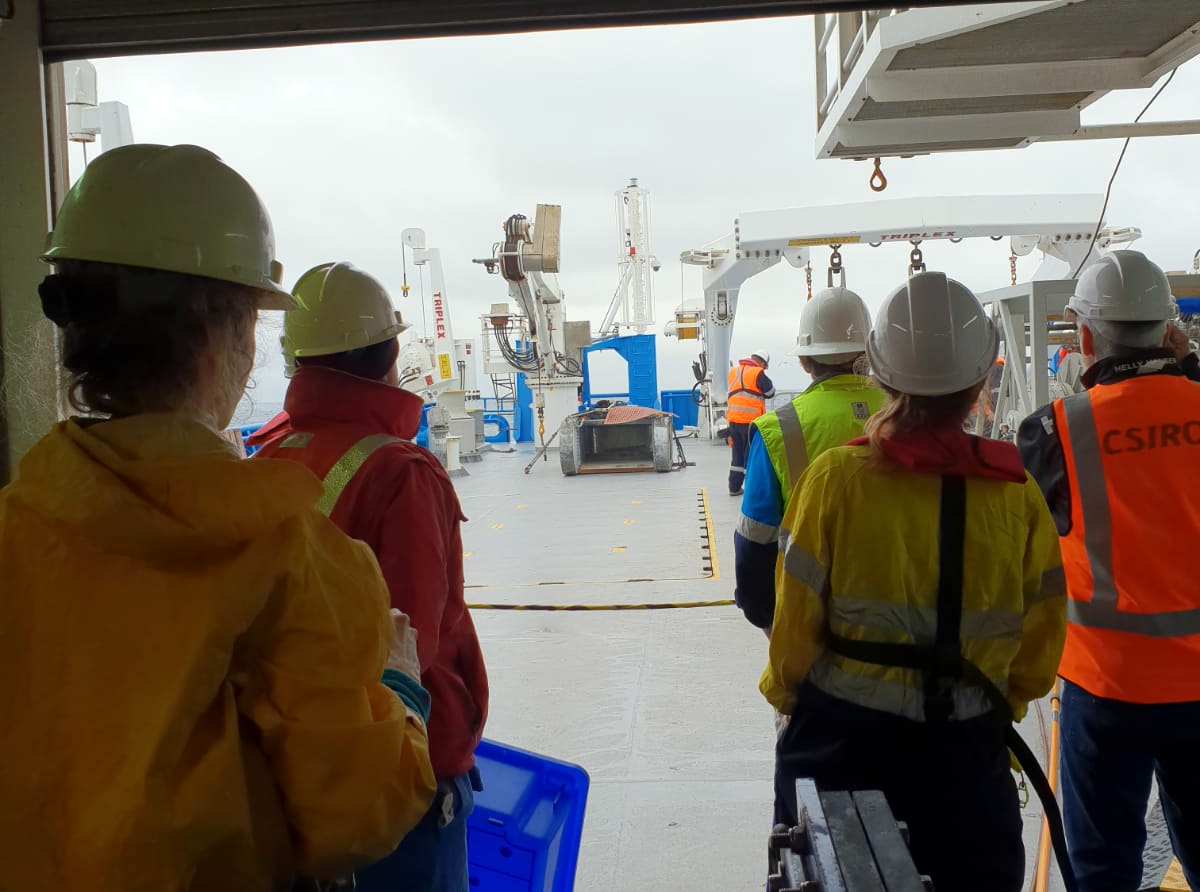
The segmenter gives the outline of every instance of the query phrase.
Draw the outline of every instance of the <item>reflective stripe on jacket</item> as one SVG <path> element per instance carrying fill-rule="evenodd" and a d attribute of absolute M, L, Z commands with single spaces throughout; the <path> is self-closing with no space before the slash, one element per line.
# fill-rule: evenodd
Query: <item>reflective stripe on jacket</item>
<path fill-rule="evenodd" d="M 887 396 L 866 378 L 855 375 L 837 375 L 819 381 L 776 411 L 762 416 L 753 423 L 742 506 L 735 531 L 735 601 L 750 621 L 763 629 L 771 626 L 774 610 L 774 574 L 779 526 L 795 481 L 812 460 L 828 449 L 842 445 L 861 435 L 866 419 L 883 404 Z"/>
<path fill-rule="evenodd" d="M 407 440 L 416 433 L 423 401 L 404 390 L 325 368 L 302 366 L 291 380 L 285 402 L 287 417 L 270 423 L 270 438 L 255 457 L 288 459 L 305 465 L 324 482 L 321 506 L 337 526 L 353 538 L 366 542 L 374 551 L 390 591 L 391 605 L 407 614 L 418 633 L 417 645 L 423 684 L 433 699 L 428 726 L 433 771 L 444 780 L 468 772 L 486 720 L 489 693 L 487 675 L 477 634 L 464 600 L 461 531 L 462 512 L 454 488 L 443 468 L 429 451 Z"/>
<path fill-rule="evenodd" d="M 936 476 L 873 466 L 867 445 L 826 451 L 809 466 L 790 502 L 782 526 L 776 587 L 777 601 L 767 666 L 759 685 L 764 695 L 779 712 L 790 713 L 797 686 L 806 679 L 834 697 L 916 720 L 925 720 L 924 679 L 917 671 L 861 663 L 830 653 L 824 645 L 824 628 L 850 639 L 898 643 L 933 643 L 937 622 L 936 601 L 939 549 L 940 479 Z M 961 653 L 1005 694 L 1017 719 L 1024 715 L 1029 701 L 1046 693 L 1053 682 L 1064 635 L 1064 582 L 1056 532 L 1042 495 L 1032 478 L 1019 485 L 974 478 L 967 480 Z M 955 689 L 953 718 L 970 718 L 990 710 L 986 696 L 963 686 Z"/>
<path fill-rule="evenodd" d="M 730 369 L 728 378 L 727 419 L 730 423 L 738 423 L 749 424 L 765 412 L 766 405 L 763 393 L 759 386 L 759 379 L 763 372 L 763 368 L 757 365 L 741 363 Z"/>
<path fill-rule="evenodd" d="M 1054 403 L 1054 419 L 1062 444 L 1070 488 L 1071 529 L 1061 542 L 1069 589 L 1067 644 L 1059 674 L 1096 696 L 1140 703 L 1200 701 L 1200 599 L 1189 557 L 1200 529 L 1200 507 L 1191 497 L 1200 482 L 1200 388 L 1181 376 L 1151 374 L 1093 387 Z"/>
<path fill-rule="evenodd" d="M 322 443 L 330 455 L 338 456 L 321 477 L 322 494 L 315 507 L 323 516 L 330 517 L 350 482 L 376 450 L 391 443 L 401 442 L 400 438 L 382 434 L 370 434 L 356 440 L 357 432 L 342 432 L 341 444 L 330 438 L 330 442 Z M 309 465 L 304 459 L 282 450 L 305 449 L 311 445 L 313 435 L 309 433 L 289 433 L 277 442 L 270 445 L 265 457 L 293 458 L 302 464 Z M 312 460 L 311 452 L 307 457 Z"/>
<path fill-rule="evenodd" d="M 869 378 L 856 375 L 838 375 L 815 384 L 776 411 L 761 416 L 753 423 L 763 440 L 775 472 L 783 502 L 790 496 L 796 480 L 811 461 L 828 449 L 845 444 L 862 434 L 866 420 L 884 404 L 886 393 L 872 385 Z"/>

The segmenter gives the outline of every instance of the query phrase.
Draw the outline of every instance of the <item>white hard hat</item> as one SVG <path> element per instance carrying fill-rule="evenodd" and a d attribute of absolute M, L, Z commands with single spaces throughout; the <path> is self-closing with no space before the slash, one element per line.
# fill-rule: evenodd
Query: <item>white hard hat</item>
<path fill-rule="evenodd" d="M 1165 273 L 1141 253 L 1133 250 L 1117 250 L 1105 255 L 1079 275 L 1074 294 L 1066 306 L 1084 319 L 1118 322 L 1154 322 L 1175 319 L 1179 313 Z"/>
<path fill-rule="evenodd" d="M 821 290 L 805 303 L 801 313 L 799 331 L 793 355 L 828 359 L 837 362 L 848 362 L 866 350 L 867 337 L 870 331 L 870 318 L 868 309 L 859 295 L 843 287 L 833 287 Z"/>
<path fill-rule="evenodd" d="M 765 366 L 769 366 L 770 360 L 770 353 L 766 350 L 759 351 L 755 351 L 750 357 L 760 359 Z"/>
<path fill-rule="evenodd" d="M 867 344 L 867 352 L 873 371 L 880 381 L 895 391 L 911 395 L 936 396 L 958 393 L 981 381 L 989 374 L 998 355 L 999 339 L 996 328 L 973 293 L 963 285 L 939 272 L 924 272 L 914 275 L 885 299 Z"/>

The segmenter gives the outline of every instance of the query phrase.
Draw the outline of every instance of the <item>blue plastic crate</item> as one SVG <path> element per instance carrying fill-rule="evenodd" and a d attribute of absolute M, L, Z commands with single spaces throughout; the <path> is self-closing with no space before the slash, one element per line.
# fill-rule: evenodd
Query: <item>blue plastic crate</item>
<path fill-rule="evenodd" d="M 471 892 L 569 892 L 573 889 L 590 778 L 582 767 L 486 740 L 481 741 L 475 755 L 485 790 L 475 795 L 475 808 L 468 820 L 468 853 Z"/>
<path fill-rule="evenodd" d="M 259 423 L 241 427 L 239 432 L 242 439 L 247 457 L 249 457 L 256 453 L 262 447 L 256 446 L 251 446 L 246 444 L 246 440 L 261 428 L 263 424 Z"/>

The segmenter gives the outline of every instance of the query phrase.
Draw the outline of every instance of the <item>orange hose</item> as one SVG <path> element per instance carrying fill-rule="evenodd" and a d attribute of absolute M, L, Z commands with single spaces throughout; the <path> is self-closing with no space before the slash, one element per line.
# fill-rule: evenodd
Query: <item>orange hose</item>
<path fill-rule="evenodd" d="M 1051 726 L 1049 755 L 1046 773 L 1051 789 L 1056 791 L 1057 787 L 1059 742 L 1059 722 L 1060 710 L 1059 685 L 1057 679 L 1051 697 Z M 1048 823 L 1044 817 L 1039 840 L 1038 851 L 1032 892 L 1046 892 L 1049 876 L 1049 863 L 1051 851 L 1051 842 L 1048 830 Z"/>

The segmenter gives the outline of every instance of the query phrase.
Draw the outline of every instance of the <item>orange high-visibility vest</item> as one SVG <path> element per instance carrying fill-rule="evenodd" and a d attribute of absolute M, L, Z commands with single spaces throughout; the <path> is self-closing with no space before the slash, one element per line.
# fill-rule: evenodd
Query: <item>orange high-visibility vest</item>
<path fill-rule="evenodd" d="M 1067 638 L 1059 674 L 1096 696 L 1138 703 L 1200 701 L 1200 594 L 1192 559 L 1200 532 L 1200 503 L 1193 497 L 1200 487 L 1200 386 L 1180 376 L 1154 374 L 1099 386 L 1054 402 L 1054 415 L 1064 453 L 1070 488 L 1072 529 L 1060 542 L 1069 593 Z"/>
<path fill-rule="evenodd" d="M 749 424 L 766 412 L 766 401 L 758 386 L 758 380 L 763 371 L 762 367 L 740 364 L 730 369 L 728 381 L 727 422 Z"/>

